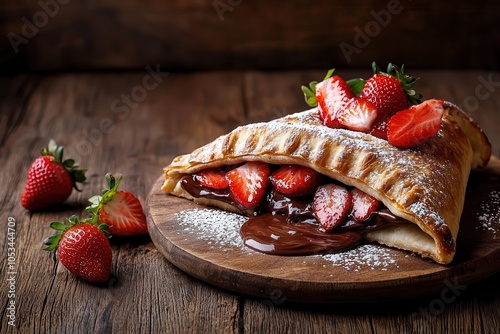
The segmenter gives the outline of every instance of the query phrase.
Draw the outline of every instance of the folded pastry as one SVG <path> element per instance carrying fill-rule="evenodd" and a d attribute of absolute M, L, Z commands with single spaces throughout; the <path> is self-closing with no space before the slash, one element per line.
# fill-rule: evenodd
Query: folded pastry
<path fill-rule="evenodd" d="M 366 133 L 324 126 L 316 108 L 283 117 L 269 122 L 257 123 L 242 126 L 187 155 L 182 155 L 174 159 L 170 165 L 164 168 L 165 181 L 162 188 L 164 192 L 189 199 L 203 205 L 207 205 L 248 215 L 254 215 L 257 209 L 238 206 L 217 198 L 204 196 L 187 190 L 182 181 L 188 176 L 211 168 L 224 166 L 229 169 L 250 161 L 264 162 L 270 165 L 297 165 L 307 167 L 351 189 L 356 188 L 378 200 L 393 215 L 402 219 L 372 230 L 368 230 L 362 235 L 366 240 L 413 252 L 442 264 L 450 263 L 456 251 L 456 242 L 469 174 L 472 169 L 484 166 L 488 163 L 491 148 L 486 136 L 470 118 L 455 105 L 445 102 L 441 126 L 437 135 L 417 147 L 409 149 L 400 149 L 383 140 Z"/>

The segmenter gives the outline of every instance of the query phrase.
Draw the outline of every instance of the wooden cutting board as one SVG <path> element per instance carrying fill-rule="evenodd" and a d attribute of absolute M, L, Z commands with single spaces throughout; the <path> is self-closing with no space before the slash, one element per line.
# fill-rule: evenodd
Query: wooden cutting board
<path fill-rule="evenodd" d="M 437 293 L 449 298 L 463 290 L 467 285 L 500 271 L 500 160 L 493 157 L 488 168 L 471 174 L 469 181 L 457 244 L 458 251 L 452 264 L 444 266 L 406 252 L 371 244 L 342 254 L 320 256 L 278 256 L 259 253 L 244 246 L 238 238 L 240 216 L 197 205 L 190 201 L 165 194 L 160 189 L 163 179 L 163 175 L 156 181 L 148 197 L 148 229 L 154 244 L 171 263 L 187 273 L 205 282 L 224 289 L 261 298 L 276 305 L 284 301 L 326 303 L 367 302 L 408 298 Z"/>

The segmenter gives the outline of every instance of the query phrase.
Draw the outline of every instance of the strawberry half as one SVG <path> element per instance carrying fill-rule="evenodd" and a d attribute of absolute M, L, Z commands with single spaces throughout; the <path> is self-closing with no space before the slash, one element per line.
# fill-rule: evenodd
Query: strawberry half
<path fill-rule="evenodd" d="M 43 249 L 51 252 L 55 249 L 60 262 L 74 275 L 92 283 L 104 283 L 110 279 L 112 263 L 112 251 L 109 241 L 105 232 L 107 227 L 106 225 L 102 225 L 96 226 L 88 220 L 81 221 L 77 216 L 71 216 L 65 224 L 58 222 L 53 222 L 49 225 L 54 229 L 62 232 L 46 239 L 44 243 L 49 246 Z"/>
<path fill-rule="evenodd" d="M 350 86 L 345 80 L 338 76 L 333 76 L 321 82 L 316 85 L 316 98 L 318 106 L 319 115 L 324 125 L 333 128 L 341 127 L 338 120 L 338 114 L 345 109 L 351 99 L 355 96 Z"/>
<path fill-rule="evenodd" d="M 265 197 L 269 182 L 270 169 L 267 163 L 259 162 L 248 162 L 240 166 L 227 172 L 226 177 L 228 181 L 230 190 L 234 197 L 244 208 L 251 209 L 256 208 L 262 201 Z"/>
<path fill-rule="evenodd" d="M 201 184 L 206 187 L 214 189 L 224 189 L 228 188 L 229 184 L 225 176 L 226 172 L 222 169 L 218 168 L 210 168 L 201 171 L 195 174 L 195 179 Z"/>
<path fill-rule="evenodd" d="M 76 182 L 85 183 L 85 174 L 86 170 L 81 170 L 72 159 L 63 160 L 63 147 L 58 145 L 51 139 L 48 146 L 42 149 L 40 157 L 36 158 L 29 168 L 27 180 L 21 199 L 21 203 L 24 208 L 32 211 L 40 209 L 56 204 L 64 202 L 70 195 L 73 188 L 80 192 L 76 185 Z"/>
<path fill-rule="evenodd" d="M 85 209 L 93 214 L 93 221 L 96 222 L 98 221 L 109 226 L 108 232 L 114 236 L 127 236 L 144 235 L 148 233 L 146 218 L 144 214 L 142 206 L 140 202 L 132 193 L 124 191 L 118 191 L 117 189 L 122 179 L 121 175 L 115 183 L 114 177 L 110 174 L 106 174 L 105 178 L 108 184 L 109 189 L 103 191 L 102 196 L 93 196 L 88 200 L 93 204 Z"/>
<path fill-rule="evenodd" d="M 313 202 L 313 208 L 316 218 L 320 224 L 327 232 L 332 230 L 341 225 L 349 212 L 351 205 L 351 193 L 346 188 L 333 184 L 327 184 L 317 188 Z"/>
<path fill-rule="evenodd" d="M 380 203 L 377 199 L 356 188 L 351 189 L 352 201 L 352 207 L 351 214 L 355 220 L 360 221 L 364 221 L 369 218 L 370 214 L 377 209 Z"/>
<path fill-rule="evenodd" d="M 373 104 L 363 99 L 355 97 L 356 98 L 351 99 L 343 111 L 339 112 L 338 117 L 338 122 L 343 126 L 350 130 L 368 133 L 371 131 L 372 125 L 376 118 L 378 114 L 377 110 Z"/>
<path fill-rule="evenodd" d="M 271 174 L 270 180 L 278 192 L 288 197 L 293 198 L 313 194 L 320 183 L 322 179 L 322 175 L 314 170 L 310 168 L 298 165 L 283 165 Z"/>
<path fill-rule="evenodd" d="M 409 148 L 414 147 L 435 136 L 439 131 L 444 111 L 443 102 L 445 100 L 431 99 L 397 113 L 390 118 L 388 125 L 388 140 L 390 144 L 400 148 Z"/>

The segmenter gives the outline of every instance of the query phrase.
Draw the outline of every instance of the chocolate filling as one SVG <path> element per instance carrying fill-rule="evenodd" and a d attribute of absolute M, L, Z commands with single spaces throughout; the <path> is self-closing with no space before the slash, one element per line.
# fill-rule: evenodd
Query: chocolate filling
<path fill-rule="evenodd" d="M 384 208 L 374 211 L 366 221 L 356 221 L 351 216 L 347 217 L 344 223 L 332 232 L 326 232 L 318 223 L 313 213 L 312 198 L 291 199 L 277 192 L 271 187 L 262 206 L 256 209 L 255 214 L 248 219 L 240 228 L 240 234 L 246 246 L 263 253 L 278 255 L 305 255 L 335 253 L 346 251 L 355 247 L 363 242 L 365 234 L 392 224 L 399 224 L 407 221 L 392 214 L 388 209 Z M 228 189 L 220 190 L 204 187 L 191 174 L 181 179 L 181 187 L 195 198 L 202 197 L 222 201 L 231 205 L 240 210 L 245 210 L 234 198 Z"/>

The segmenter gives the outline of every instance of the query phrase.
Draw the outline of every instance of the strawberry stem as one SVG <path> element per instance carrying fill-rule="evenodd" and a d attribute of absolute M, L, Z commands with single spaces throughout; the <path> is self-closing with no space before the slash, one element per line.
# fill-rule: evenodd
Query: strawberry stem
<path fill-rule="evenodd" d="M 86 221 L 80 221 L 80 217 L 73 215 L 66 219 L 68 220 L 64 223 L 55 221 L 49 224 L 51 228 L 57 231 L 61 231 L 61 233 L 58 233 L 45 239 L 43 243 L 47 246 L 44 250 L 48 251 L 52 251 L 57 249 L 60 240 L 65 231 L 66 231 L 73 226 L 80 223 Z"/>
<path fill-rule="evenodd" d="M 376 62 L 372 62 L 372 67 L 374 74 L 379 74 L 397 78 L 400 82 L 408 98 L 408 105 L 420 104 L 422 97 L 422 95 L 416 92 L 413 87 L 418 78 L 410 76 L 404 73 L 404 64 L 400 68 L 392 63 L 388 64 L 386 73 L 382 71 Z M 311 81 L 308 86 L 302 84 L 301 89 L 304 95 L 305 102 L 311 107 L 317 107 L 316 90 L 317 81 Z M 347 81 L 354 94 L 359 96 L 365 85 L 365 80 L 361 78 L 355 78 Z M 333 76 L 335 69 L 334 68 L 327 71 L 323 81 L 328 79 Z"/>
<path fill-rule="evenodd" d="M 105 179 L 109 187 L 109 189 L 110 189 L 114 188 L 115 184 L 115 179 L 113 175 L 109 173 L 108 172 L 105 176 Z"/>
<path fill-rule="evenodd" d="M 324 78 L 323 81 L 329 79 L 331 77 L 332 77 L 333 74 L 335 70 L 335 68 L 331 68 L 333 69 L 329 69 L 327 72 L 327 73 Z"/>
<path fill-rule="evenodd" d="M 319 83 L 316 81 L 311 81 L 308 86 L 303 85 L 302 84 L 301 89 L 304 95 L 305 102 L 311 107 L 315 107 L 317 106 L 316 93 L 316 85 Z M 323 80 L 322 81 L 329 79 L 333 74 L 335 70 L 335 68 L 333 68 L 328 70 Z"/>
<path fill-rule="evenodd" d="M 85 210 L 93 216 L 89 219 L 93 224 L 97 224 L 99 221 L 99 211 L 101 207 L 111 200 L 115 194 L 123 178 L 124 177 L 120 175 L 116 181 L 115 178 L 112 174 L 108 173 L 104 176 L 109 189 L 104 189 L 100 195 L 95 195 L 88 199 L 91 204 Z"/>
<path fill-rule="evenodd" d="M 95 225 L 102 231 L 103 231 L 106 237 L 110 238 L 112 236 L 106 231 L 110 227 L 105 224 L 98 224 L 94 223 L 92 218 L 88 218 L 81 220 L 77 215 L 73 215 L 67 218 L 65 223 L 55 221 L 50 223 L 50 227 L 55 230 L 60 232 L 49 237 L 44 240 L 43 244 L 47 246 L 42 250 L 50 251 L 57 250 L 59 242 L 62 236 L 67 230 L 76 225 L 79 224 L 89 223 Z"/>
<path fill-rule="evenodd" d="M 416 82 L 418 78 L 413 77 L 404 73 L 404 65 L 399 67 L 391 63 L 387 64 L 387 71 L 383 72 L 377 64 L 373 61 L 372 67 L 374 74 L 378 74 L 393 77 L 399 80 L 407 96 L 409 106 L 414 105 L 421 103 L 422 95 L 414 90 L 413 87 Z"/>
<path fill-rule="evenodd" d="M 52 138 L 46 147 L 41 149 L 41 156 L 48 156 L 52 157 L 52 161 L 59 163 L 67 170 L 71 177 L 73 183 L 73 187 L 79 192 L 82 191 L 78 188 L 76 183 L 87 184 L 85 174 L 87 170 L 86 169 L 82 169 L 77 165 L 76 165 L 74 160 L 72 159 L 63 160 L 64 150 L 64 146 L 57 146 L 56 142 Z"/>

